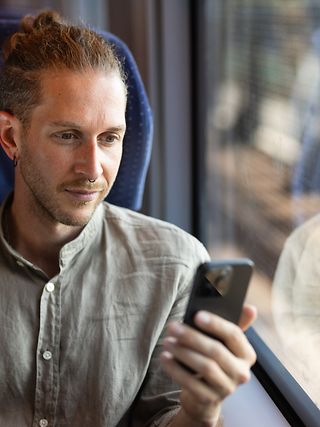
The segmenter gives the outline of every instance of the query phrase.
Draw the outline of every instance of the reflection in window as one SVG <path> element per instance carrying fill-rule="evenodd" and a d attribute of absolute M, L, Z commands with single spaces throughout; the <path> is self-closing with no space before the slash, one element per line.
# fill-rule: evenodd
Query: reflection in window
<path fill-rule="evenodd" d="M 205 35 L 203 57 L 198 57 L 205 66 L 204 90 L 207 115 L 205 119 L 206 158 L 206 193 L 207 223 L 205 233 L 211 255 L 215 258 L 238 256 L 252 257 L 257 269 L 247 298 L 258 306 L 260 315 L 255 327 L 257 331 L 309 395 L 320 408 L 320 377 L 317 360 L 320 349 L 320 254 L 320 219 L 316 216 L 320 210 L 320 6 L 318 2 L 291 0 L 285 2 L 253 0 L 206 0 L 203 26 Z"/>

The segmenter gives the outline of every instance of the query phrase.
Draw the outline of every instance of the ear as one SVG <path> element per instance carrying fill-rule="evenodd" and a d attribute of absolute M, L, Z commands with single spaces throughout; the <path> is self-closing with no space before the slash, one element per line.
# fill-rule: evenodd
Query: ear
<path fill-rule="evenodd" d="M 19 123 L 18 119 L 13 115 L 9 113 L 4 111 L 0 111 L 0 143 L 8 157 L 12 160 L 16 157 L 18 157 L 17 152 L 18 152 L 17 137 L 18 133 Z"/>

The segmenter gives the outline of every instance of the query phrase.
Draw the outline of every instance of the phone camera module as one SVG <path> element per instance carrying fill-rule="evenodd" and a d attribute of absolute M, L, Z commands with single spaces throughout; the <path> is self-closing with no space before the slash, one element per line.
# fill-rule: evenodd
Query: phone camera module
<path fill-rule="evenodd" d="M 228 291 L 231 277 L 232 273 L 233 270 L 231 266 L 227 266 L 220 269 L 213 271 L 209 271 L 205 276 L 208 282 L 215 291 L 219 296 L 225 296 Z"/>

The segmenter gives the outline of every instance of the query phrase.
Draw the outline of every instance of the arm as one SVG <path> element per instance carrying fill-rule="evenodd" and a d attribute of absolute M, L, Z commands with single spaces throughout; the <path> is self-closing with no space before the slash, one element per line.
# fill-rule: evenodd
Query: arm
<path fill-rule="evenodd" d="M 239 327 L 210 313 L 200 312 L 195 317 L 197 326 L 217 339 L 212 338 L 186 325 L 173 321 L 168 328 L 168 334 L 164 342 L 164 350 L 161 356 L 161 360 L 167 374 L 182 387 L 180 400 L 181 404 L 181 409 L 168 425 L 172 427 L 212 427 L 217 425 L 222 401 L 235 390 L 237 386 L 248 381 L 250 377 L 250 368 L 256 360 L 255 352 L 247 340 L 241 329 L 246 329 L 253 321 L 256 316 L 256 311 L 253 307 L 245 306 Z M 177 362 L 179 360 L 197 373 L 191 373 L 185 369 Z"/>

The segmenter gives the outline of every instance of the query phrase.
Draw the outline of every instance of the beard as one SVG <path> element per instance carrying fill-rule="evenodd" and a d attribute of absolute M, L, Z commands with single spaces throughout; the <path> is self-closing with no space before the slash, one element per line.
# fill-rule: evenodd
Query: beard
<path fill-rule="evenodd" d="M 35 214 L 54 223 L 60 223 L 68 226 L 83 227 L 90 221 L 97 207 L 104 199 L 108 192 L 107 184 L 89 183 L 88 179 L 83 178 L 65 182 L 59 185 L 55 189 L 50 179 L 46 174 L 44 168 L 41 171 L 37 166 L 39 162 L 29 150 L 26 143 L 24 142 L 18 166 L 20 170 L 21 176 L 31 195 L 31 208 Z M 79 190 L 86 190 L 97 191 L 99 196 L 95 200 L 90 202 L 78 200 L 72 200 L 66 197 L 66 188 L 75 188 Z"/>

